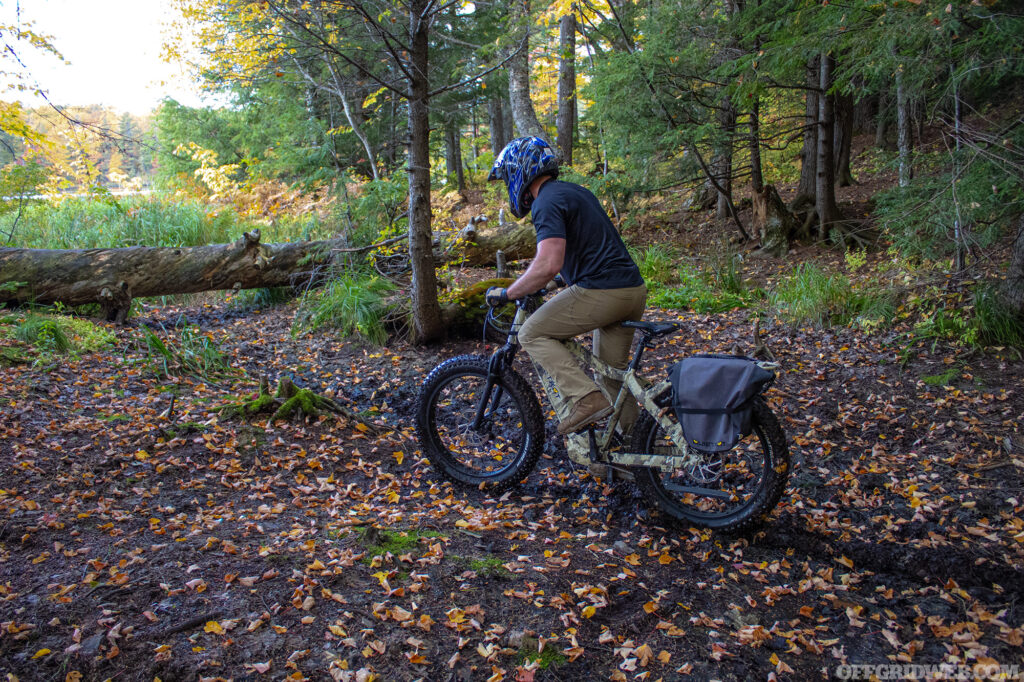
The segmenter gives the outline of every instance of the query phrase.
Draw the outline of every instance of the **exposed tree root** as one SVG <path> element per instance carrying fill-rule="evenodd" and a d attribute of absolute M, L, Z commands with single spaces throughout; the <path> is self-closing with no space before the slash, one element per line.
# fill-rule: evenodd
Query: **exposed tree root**
<path fill-rule="evenodd" d="M 281 377 L 276 391 L 272 396 L 268 378 L 261 375 L 259 391 L 256 397 L 251 400 L 230 404 L 223 407 L 220 412 L 223 417 L 233 417 L 250 418 L 261 414 L 272 413 L 269 421 L 314 418 L 331 413 L 342 415 L 351 421 L 362 424 L 371 431 L 379 431 L 374 425 L 366 423 L 354 412 L 328 397 L 320 395 L 308 389 L 296 387 L 289 377 Z"/>

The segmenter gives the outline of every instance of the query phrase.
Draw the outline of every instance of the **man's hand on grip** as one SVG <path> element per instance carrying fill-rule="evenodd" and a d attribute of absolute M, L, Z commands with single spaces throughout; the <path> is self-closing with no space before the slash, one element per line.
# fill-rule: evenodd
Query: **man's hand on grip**
<path fill-rule="evenodd" d="M 485 299 L 487 304 L 492 307 L 497 307 L 505 304 L 509 302 L 507 289 L 503 287 L 490 287 L 485 294 Z"/>

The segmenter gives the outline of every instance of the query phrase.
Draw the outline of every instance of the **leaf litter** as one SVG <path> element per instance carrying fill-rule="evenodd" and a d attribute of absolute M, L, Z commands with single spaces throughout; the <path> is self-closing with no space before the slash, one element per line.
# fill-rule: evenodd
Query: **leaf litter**
<path fill-rule="evenodd" d="M 1013 664 L 1023 659 L 1024 521 L 1021 363 L 951 347 L 922 348 L 905 364 L 906 334 L 762 326 L 783 373 L 769 397 L 787 432 L 796 465 L 781 505 L 759 532 L 736 538 L 673 525 L 645 507 L 630 482 L 597 480 L 567 460 L 550 423 L 544 457 L 524 485 L 496 500 L 440 482 L 416 447 L 410 419 L 419 382 L 433 364 L 458 352 L 487 352 L 478 342 L 425 349 L 359 347 L 325 336 L 294 339 L 289 335 L 290 309 L 221 316 L 201 309 L 164 309 L 141 321 L 159 329 L 183 317 L 221 344 L 240 378 L 159 377 L 139 362 L 138 328 L 117 329 L 120 347 L 43 369 L 21 365 L 0 370 L 0 670 L 11 679 L 83 679 L 496 680 L 825 679 L 842 663 Z M 217 416 L 227 399 L 256 392 L 260 373 L 329 395 L 375 428 L 332 415 L 297 423 L 229 420 Z M 693 352 L 728 351 L 750 338 L 751 323 L 741 312 L 685 316 L 688 328 L 654 350 L 645 366 L 649 374 Z M 943 372 L 949 386 L 921 379 Z"/>

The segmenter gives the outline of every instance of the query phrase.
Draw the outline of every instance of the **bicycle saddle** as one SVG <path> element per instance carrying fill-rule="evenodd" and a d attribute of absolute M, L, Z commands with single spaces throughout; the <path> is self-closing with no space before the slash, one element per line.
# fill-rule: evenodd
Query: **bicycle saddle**
<path fill-rule="evenodd" d="M 625 327 L 637 329 L 651 336 L 659 336 L 675 332 L 679 330 L 679 326 L 675 323 L 669 322 L 634 321 L 625 321 L 620 324 Z"/>

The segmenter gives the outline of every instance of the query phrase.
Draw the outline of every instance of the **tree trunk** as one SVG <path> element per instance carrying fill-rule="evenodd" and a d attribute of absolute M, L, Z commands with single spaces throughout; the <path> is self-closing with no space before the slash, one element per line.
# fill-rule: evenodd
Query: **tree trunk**
<path fill-rule="evenodd" d="M 895 72 L 897 119 L 897 142 L 899 162 L 898 179 L 898 185 L 903 188 L 909 185 L 912 173 L 910 154 L 911 136 L 910 103 L 906 88 L 905 80 L 902 65 L 898 65 Z"/>
<path fill-rule="evenodd" d="M 500 151 L 504 148 L 508 141 L 505 129 L 504 113 L 502 110 L 502 98 L 499 96 L 495 96 L 488 99 L 488 106 L 489 128 L 491 148 L 492 153 L 496 158 Z"/>
<path fill-rule="evenodd" d="M 826 53 L 822 53 L 820 60 L 820 69 L 818 119 L 818 148 L 816 194 L 816 207 L 819 223 L 819 238 L 827 237 L 832 225 L 839 217 L 834 191 L 835 182 L 834 173 L 833 144 L 834 120 L 833 99 L 828 93 L 831 83 L 833 59 Z"/>
<path fill-rule="evenodd" d="M 805 99 L 805 123 L 803 131 L 803 144 L 800 155 L 801 161 L 801 171 L 797 193 L 794 202 L 809 202 L 813 204 L 816 191 L 817 173 L 818 104 L 818 84 L 820 77 L 818 65 L 819 59 L 815 58 L 809 64 L 807 71 L 808 86 Z"/>
<path fill-rule="evenodd" d="M 575 43 L 576 21 L 574 14 L 567 14 L 560 19 L 560 51 L 559 74 L 557 93 L 558 108 L 556 124 L 557 132 L 557 146 L 562 164 L 571 166 L 573 162 L 573 142 L 576 119 L 575 64 Z"/>
<path fill-rule="evenodd" d="M 863 134 L 869 131 L 878 102 L 878 96 L 863 96 L 854 104 L 853 111 L 853 126 L 854 134 Z M 862 77 L 855 77 L 854 82 L 854 86 L 857 91 L 863 93 L 869 88 Z"/>
<path fill-rule="evenodd" d="M 460 127 L 455 120 L 449 119 L 445 126 L 445 152 L 446 170 L 449 180 L 454 179 L 460 192 L 464 192 L 466 188 L 462 159 Z"/>
<path fill-rule="evenodd" d="M 1012 250 L 1011 259 L 1006 278 L 1002 283 L 1000 292 L 1003 303 L 1016 315 L 1021 324 L 1024 324 L 1024 216 L 1021 216 Z"/>
<path fill-rule="evenodd" d="M 835 173 L 839 186 L 843 187 L 855 184 L 850 167 L 852 148 L 853 124 L 853 111 L 854 105 L 852 95 L 842 95 L 834 98 L 837 105 L 835 129 L 836 137 L 834 148 L 836 168 Z"/>
<path fill-rule="evenodd" d="M 125 248 L 61 250 L 0 248 L 0 283 L 21 282 L 26 283 L 12 292 L 0 294 L 4 302 L 78 305 L 97 302 L 103 305 L 111 319 L 125 320 L 132 298 L 219 290 L 257 288 L 293 285 L 308 279 L 331 262 L 333 249 L 345 246 L 343 240 L 335 240 L 264 245 L 259 243 L 260 235 L 257 229 L 233 243 L 184 248 L 166 247 L 129 247 Z"/>
<path fill-rule="evenodd" d="M 442 338 L 444 332 L 437 295 L 437 282 L 432 249 L 430 183 L 428 80 L 429 21 L 426 15 L 431 0 L 410 0 L 409 11 L 411 44 L 409 53 L 410 69 L 408 112 L 410 138 L 409 155 L 409 248 L 412 271 L 412 339 L 414 343 L 427 343 Z"/>
<path fill-rule="evenodd" d="M 764 182 L 762 168 L 760 149 L 759 110 L 759 99 L 756 95 L 752 104 L 750 115 L 749 129 L 750 135 L 749 148 L 751 172 L 751 187 L 754 193 L 758 193 L 764 191 Z"/>
<path fill-rule="evenodd" d="M 718 114 L 718 120 L 725 138 L 720 144 L 712 163 L 717 182 L 722 191 L 719 192 L 716 210 L 716 217 L 720 220 L 728 219 L 730 213 L 729 202 L 731 201 L 732 159 L 736 120 L 736 113 L 730 99 L 726 98 Z"/>
<path fill-rule="evenodd" d="M 530 19 L 529 14 L 529 6 L 527 0 L 513 0 L 510 8 L 512 55 L 508 63 L 509 93 L 512 113 L 517 133 L 521 136 L 536 136 L 546 140 L 547 136 L 537 118 L 530 95 L 529 38 Z"/>
<path fill-rule="evenodd" d="M 879 149 L 885 149 L 887 146 L 887 138 L 890 105 L 889 98 L 884 90 L 878 96 L 876 116 L 876 122 L 874 146 Z"/>
<path fill-rule="evenodd" d="M 797 219 L 787 208 L 774 186 L 769 184 L 759 191 L 754 193 L 752 205 L 753 219 L 753 227 L 760 240 L 761 252 L 778 257 L 785 255 L 789 249 L 790 242 L 799 227 Z"/>

